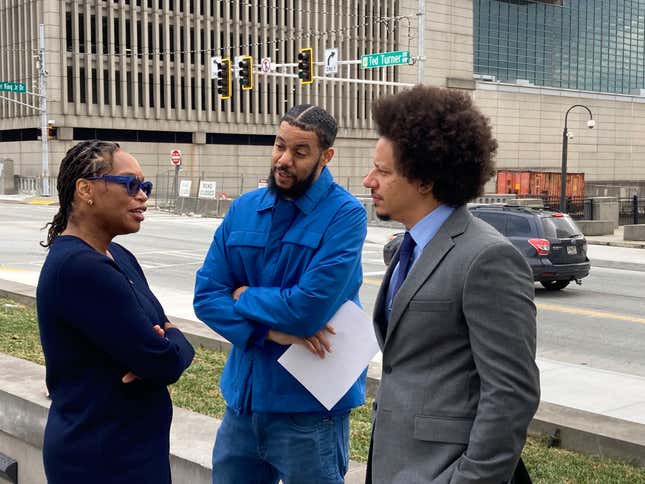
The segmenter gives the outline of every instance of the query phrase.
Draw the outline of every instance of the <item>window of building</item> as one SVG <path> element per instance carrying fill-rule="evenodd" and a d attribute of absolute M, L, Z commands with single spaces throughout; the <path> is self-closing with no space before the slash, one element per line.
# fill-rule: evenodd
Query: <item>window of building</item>
<path fill-rule="evenodd" d="M 103 43 L 103 53 L 106 54 L 109 52 L 109 48 L 108 25 L 108 21 L 107 17 L 103 17 L 101 20 L 101 34 L 103 38 L 101 39 Z"/>
<path fill-rule="evenodd" d="M 137 76 L 138 86 L 138 101 L 139 107 L 143 107 L 144 105 L 144 98 L 143 79 L 143 75 L 140 71 Z"/>
<path fill-rule="evenodd" d="M 90 26 L 90 39 L 91 45 L 90 47 L 92 55 L 97 53 L 97 19 L 96 15 L 91 15 Z"/>
<path fill-rule="evenodd" d="M 119 55 L 121 51 L 120 30 L 120 22 L 119 18 L 114 18 L 113 26 L 114 36 L 114 50 L 115 54 Z"/>
<path fill-rule="evenodd" d="M 98 104 L 98 85 L 97 70 L 92 68 L 91 73 L 91 92 L 92 104 Z"/>
<path fill-rule="evenodd" d="M 127 106 L 133 106 L 133 81 L 132 72 L 128 71 L 126 74 L 126 92 L 127 100 L 126 98 Z"/>
<path fill-rule="evenodd" d="M 74 76 L 73 67 L 71 66 L 67 66 L 67 101 L 70 102 L 74 102 L 75 97 L 74 94 Z"/>
<path fill-rule="evenodd" d="M 121 87 L 122 89 L 121 80 L 121 73 L 118 69 L 115 72 L 115 104 L 120 106 L 122 101 L 121 96 Z"/>
<path fill-rule="evenodd" d="M 154 77 L 152 73 L 150 73 L 148 77 L 148 81 L 149 101 L 149 106 L 154 108 L 155 104 L 155 90 Z"/>
<path fill-rule="evenodd" d="M 180 109 L 185 110 L 186 108 L 186 100 L 185 96 L 186 92 L 186 87 L 185 78 L 181 76 L 180 83 L 180 98 L 181 102 L 180 105 Z"/>
<path fill-rule="evenodd" d="M 72 16 L 71 12 L 66 12 L 66 51 L 69 52 L 73 52 L 73 35 Z"/>
<path fill-rule="evenodd" d="M 159 90 L 160 94 L 159 99 L 159 103 L 161 108 L 165 108 L 165 91 L 166 87 L 165 82 L 165 76 L 161 74 L 160 79 L 160 88 Z"/>
<path fill-rule="evenodd" d="M 79 81 L 80 86 L 79 99 L 83 105 L 84 104 L 87 103 L 87 87 L 86 85 L 87 79 L 85 75 L 85 69 L 86 68 L 82 67 L 79 70 Z"/>
<path fill-rule="evenodd" d="M 103 73 L 103 82 L 104 100 L 104 104 L 110 104 L 110 81 L 109 74 L 108 70 L 104 70 Z"/>
<path fill-rule="evenodd" d="M 176 104 L 175 83 L 175 76 L 171 76 L 170 79 L 170 104 L 171 109 L 175 109 L 176 108 Z"/>
<path fill-rule="evenodd" d="M 79 45 L 79 53 L 85 53 L 85 16 L 83 13 L 79 13 L 78 18 L 78 23 Z"/>

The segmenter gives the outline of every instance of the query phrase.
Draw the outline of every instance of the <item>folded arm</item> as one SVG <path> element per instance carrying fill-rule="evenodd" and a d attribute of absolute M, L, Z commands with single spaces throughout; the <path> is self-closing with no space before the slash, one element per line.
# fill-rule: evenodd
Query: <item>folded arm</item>
<path fill-rule="evenodd" d="M 238 348 L 245 349 L 252 341 L 264 339 L 268 329 L 249 320 L 235 310 L 235 301 L 232 294 L 240 285 L 234 275 L 227 255 L 226 242 L 229 232 L 231 219 L 236 211 L 234 204 L 222 223 L 217 229 L 203 265 L 196 273 L 195 292 L 193 304 L 195 312 L 199 319 Z"/>
<path fill-rule="evenodd" d="M 288 288 L 272 287 L 250 287 L 243 292 L 235 304 L 235 310 L 241 317 L 261 323 L 281 332 L 301 337 L 309 337 L 319 332 L 338 309 L 348 298 L 348 294 L 354 295 L 353 286 L 358 290 L 361 282 L 360 277 L 356 275 L 361 263 L 361 252 L 367 229 L 365 212 L 362 206 L 354 206 L 340 211 L 328 228 L 314 257 L 296 285 Z"/>
<path fill-rule="evenodd" d="M 126 277 L 109 260 L 97 254 L 79 254 L 69 258 L 61 268 L 58 276 L 63 300 L 70 301 L 65 307 L 63 316 L 66 322 L 74 327 L 86 337 L 99 349 L 107 354 L 125 368 L 130 370 L 141 378 L 161 384 L 171 384 L 178 380 L 184 370 L 189 366 L 194 354 L 193 348 L 179 330 L 166 331 L 166 337 L 161 337 L 147 321 L 143 321 L 140 316 L 142 309 Z"/>

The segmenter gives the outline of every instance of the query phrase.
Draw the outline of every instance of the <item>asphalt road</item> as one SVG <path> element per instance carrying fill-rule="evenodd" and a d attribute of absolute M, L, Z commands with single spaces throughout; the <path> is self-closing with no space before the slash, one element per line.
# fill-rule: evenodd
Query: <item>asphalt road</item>
<path fill-rule="evenodd" d="M 546 358 L 637 375 L 645 376 L 645 352 L 642 347 L 645 335 L 645 250 L 590 246 L 592 273 L 581 286 L 571 285 L 561 292 L 547 292 L 536 284 L 536 303 L 538 307 L 538 356 Z M 193 317 L 190 305 L 195 271 L 200 267 L 219 219 L 181 217 L 165 213 L 149 211 L 140 233 L 117 238 L 137 256 L 151 284 L 169 314 L 181 317 Z M 52 207 L 0 203 L 0 279 L 8 279 L 34 285 L 46 252 L 37 243 L 46 236 L 40 229 L 52 216 L 56 209 Z M 366 310 L 371 313 L 380 281 L 385 270 L 381 257 L 382 247 L 390 230 L 370 228 L 363 252 L 364 285 L 361 290 L 361 300 Z"/>

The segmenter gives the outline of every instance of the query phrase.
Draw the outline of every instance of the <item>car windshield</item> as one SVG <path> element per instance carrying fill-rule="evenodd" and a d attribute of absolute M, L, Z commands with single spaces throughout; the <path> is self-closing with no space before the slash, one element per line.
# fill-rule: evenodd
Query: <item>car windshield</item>
<path fill-rule="evenodd" d="M 544 228 L 545 234 L 547 238 L 569 238 L 583 236 L 580 230 L 569 216 L 565 215 L 564 216 L 552 217 L 546 217 L 542 218 L 542 223 Z"/>

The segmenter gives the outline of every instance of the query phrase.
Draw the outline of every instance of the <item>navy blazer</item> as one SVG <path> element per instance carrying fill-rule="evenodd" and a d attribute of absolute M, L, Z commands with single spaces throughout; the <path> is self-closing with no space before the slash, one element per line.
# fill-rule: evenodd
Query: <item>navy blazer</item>
<path fill-rule="evenodd" d="M 37 305 L 40 333 L 46 364 L 46 382 L 52 401 L 44 437 L 43 452 L 45 471 L 49 484 L 90 483 L 170 483 L 169 448 L 169 433 L 172 414 L 172 404 L 166 386 L 179 378 L 194 356 L 193 348 L 178 329 L 169 329 L 162 338 L 151 327 L 156 324 L 163 325 L 167 318 L 159 302 L 151 292 L 141 268 L 132 254 L 120 245 L 112 242 L 109 247 L 113 260 L 98 252 L 76 236 L 59 236 L 52 245 L 41 272 L 37 290 Z M 120 380 L 130 370 L 141 378 L 126 385 Z"/>

